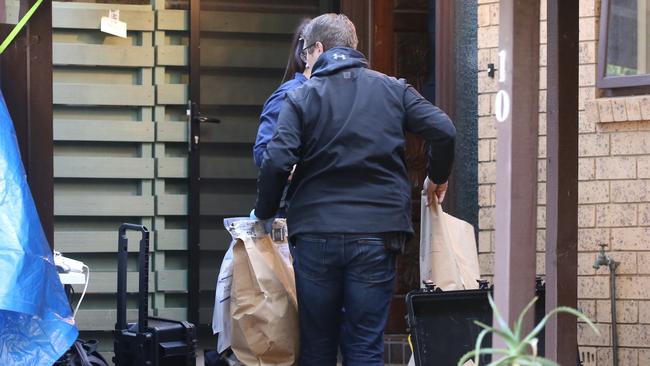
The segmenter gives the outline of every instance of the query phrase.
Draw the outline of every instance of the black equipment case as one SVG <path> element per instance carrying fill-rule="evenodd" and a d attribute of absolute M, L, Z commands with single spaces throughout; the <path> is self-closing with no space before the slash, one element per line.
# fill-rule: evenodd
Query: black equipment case
<path fill-rule="evenodd" d="M 172 366 L 195 365 L 196 355 L 196 329 L 194 325 L 186 321 L 177 321 L 148 316 L 149 231 L 143 225 L 124 224 L 119 227 L 118 250 L 117 305 L 117 320 L 114 333 L 114 356 L 113 360 L 116 366 Z M 133 230 L 142 232 L 139 251 L 139 283 L 138 306 L 138 321 L 134 323 L 126 323 L 126 294 L 127 256 L 128 240 L 126 234 L 126 230 Z"/>
<path fill-rule="evenodd" d="M 491 325 L 493 315 L 488 300 L 488 294 L 492 293 L 492 289 L 486 281 L 480 281 L 480 289 L 472 290 L 450 291 L 445 292 L 428 283 L 425 289 L 414 290 L 407 294 L 406 298 L 408 315 L 407 320 L 412 343 L 414 356 L 416 365 L 421 366 L 437 365 L 446 366 L 455 366 L 460 358 L 466 353 L 474 349 L 476 340 L 482 329 L 473 322 L 477 320 L 485 324 Z M 542 281 L 538 279 L 536 289 L 538 300 L 535 306 L 535 315 L 536 321 L 541 320 L 545 313 L 544 306 L 544 298 L 545 290 Z M 544 335 L 542 331 L 539 336 L 538 350 L 540 355 L 544 355 Z M 489 364 L 491 360 L 490 355 L 485 355 L 480 358 L 481 365 Z M 486 337 L 483 342 L 482 347 L 491 347 L 491 337 Z"/>

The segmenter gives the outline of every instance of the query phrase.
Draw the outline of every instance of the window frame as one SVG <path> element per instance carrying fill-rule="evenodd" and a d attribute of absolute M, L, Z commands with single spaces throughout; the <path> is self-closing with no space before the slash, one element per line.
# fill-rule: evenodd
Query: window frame
<path fill-rule="evenodd" d="M 606 76 L 607 48 L 607 36 L 609 32 L 609 17 L 611 0 L 601 0 L 600 28 L 599 33 L 597 64 L 597 73 L 596 84 L 597 88 L 605 89 L 626 88 L 644 86 L 650 86 L 650 74 L 638 75 L 616 76 Z"/>

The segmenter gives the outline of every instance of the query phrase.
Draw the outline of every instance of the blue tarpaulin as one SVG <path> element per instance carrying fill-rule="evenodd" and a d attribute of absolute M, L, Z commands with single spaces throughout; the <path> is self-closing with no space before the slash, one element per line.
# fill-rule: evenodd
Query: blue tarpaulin
<path fill-rule="evenodd" d="M 44 365 L 51 365 L 70 347 L 77 337 L 78 331 L 72 317 L 72 312 L 56 270 L 53 259 L 53 255 L 43 231 L 26 178 L 26 174 L 21 160 L 14 128 L 3 97 L 0 91 L 0 365 L 6 366 L 21 365 L 37 366 Z"/>

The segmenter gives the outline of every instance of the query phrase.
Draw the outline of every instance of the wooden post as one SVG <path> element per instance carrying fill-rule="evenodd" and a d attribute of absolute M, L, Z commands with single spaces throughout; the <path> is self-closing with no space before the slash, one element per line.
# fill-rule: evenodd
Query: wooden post
<path fill-rule="evenodd" d="M 546 225 L 546 307 L 547 311 L 559 306 L 577 307 L 577 240 L 578 168 L 578 74 L 579 10 L 578 1 L 554 0 L 547 0 L 548 11 L 547 26 L 548 32 L 547 51 L 548 55 L 547 82 L 547 180 Z M 546 356 L 562 365 L 571 365 L 576 363 L 577 342 L 577 326 L 575 317 L 564 314 L 550 320 L 546 327 Z"/>
<path fill-rule="evenodd" d="M 497 306 L 507 322 L 512 325 L 523 308 L 534 297 L 536 260 L 536 213 L 537 189 L 538 123 L 539 69 L 539 0 L 500 0 L 500 7 L 499 62 L 498 67 L 499 89 L 494 106 L 498 127 L 497 161 L 495 287 L 495 298 Z M 532 329 L 532 311 L 524 322 L 524 331 Z M 495 347 L 503 348 L 503 342 L 496 336 Z"/>

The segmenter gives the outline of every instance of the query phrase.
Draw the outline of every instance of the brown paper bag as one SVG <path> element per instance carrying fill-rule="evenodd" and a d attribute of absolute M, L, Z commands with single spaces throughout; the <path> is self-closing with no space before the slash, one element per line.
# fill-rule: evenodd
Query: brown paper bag
<path fill-rule="evenodd" d="M 236 242 L 233 247 L 233 277 L 231 293 L 232 333 L 232 348 L 237 358 L 247 366 L 264 366 L 268 365 L 289 366 L 297 364 L 299 347 L 299 328 L 295 282 L 287 240 L 287 232 L 285 220 L 276 220 L 273 225 L 273 238 L 265 233 L 260 221 L 244 220 L 232 223 L 229 229 Z"/>
<path fill-rule="evenodd" d="M 480 276 L 480 270 L 474 230 L 472 225 L 443 212 L 441 207 L 437 202 L 431 207 L 426 207 L 427 199 L 424 191 L 421 198 L 420 274 L 421 281 L 431 281 L 444 291 L 468 289 L 477 289 Z"/>

